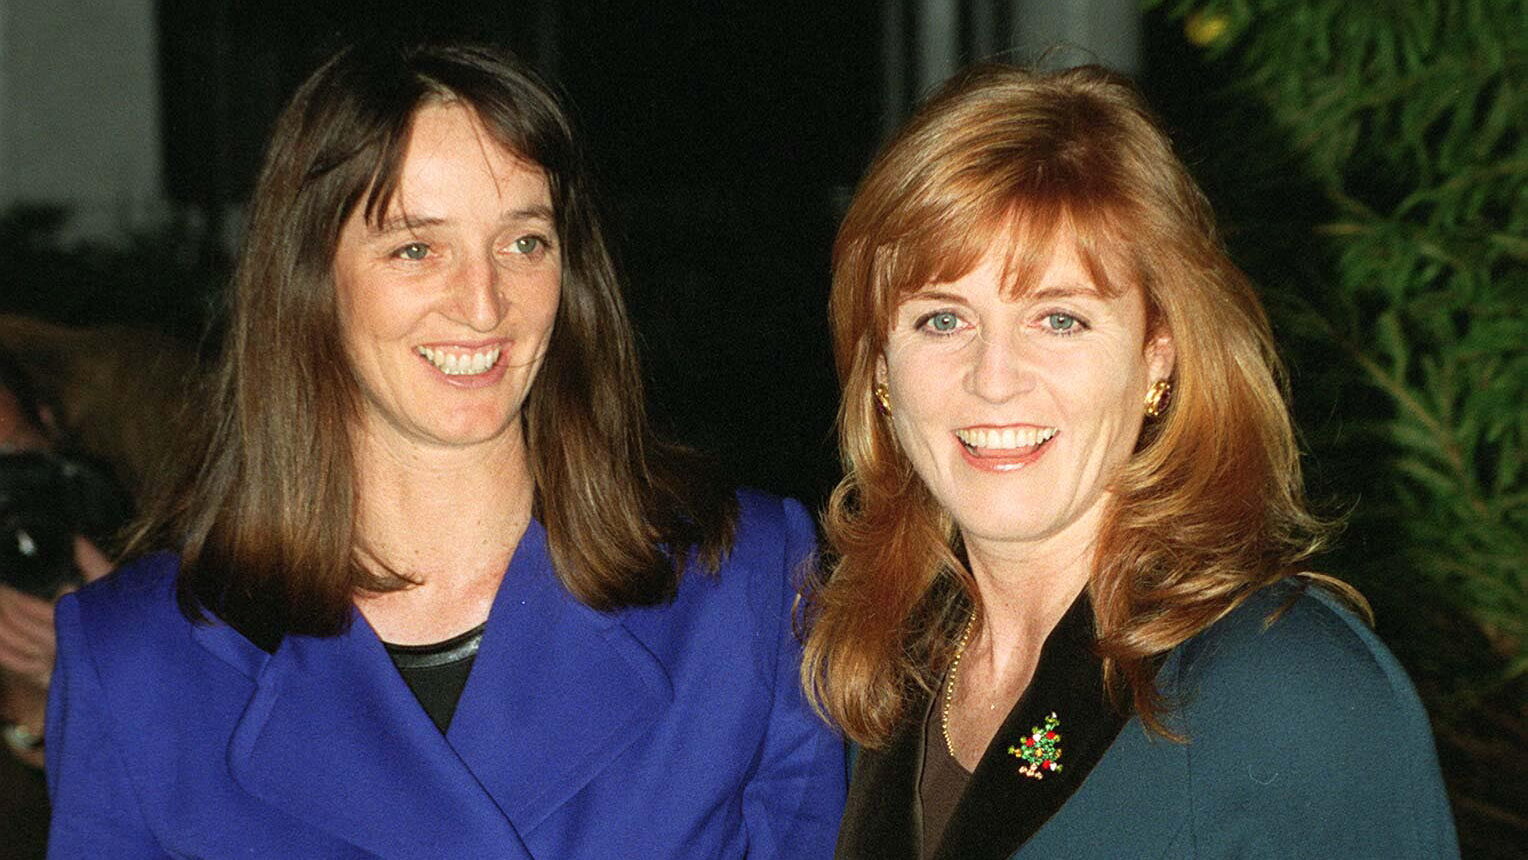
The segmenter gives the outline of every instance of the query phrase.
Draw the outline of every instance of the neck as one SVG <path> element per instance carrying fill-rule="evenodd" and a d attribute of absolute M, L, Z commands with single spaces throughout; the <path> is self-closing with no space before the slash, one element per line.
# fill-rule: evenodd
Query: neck
<path fill-rule="evenodd" d="M 1061 532 L 1037 541 L 1020 543 L 988 541 L 967 535 L 967 553 L 977 590 L 979 621 L 968 648 L 987 668 L 993 678 L 1005 681 L 1004 687 L 1020 681 L 1026 685 L 1047 636 L 1088 583 L 1093 569 L 1103 507 L 1102 503 Z"/>
<path fill-rule="evenodd" d="M 1045 559 L 1030 557 L 1020 560 L 985 551 L 980 544 L 967 543 L 968 556 L 977 586 L 979 608 L 957 667 L 950 670 L 943 706 L 943 729 L 951 754 L 968 770 L 975 769 L 1002 722 L 1031 682 L 1045 640 L 1085 585 L 1091 553 L 1086 551 Z"/>
<path fill-rule="evenodd" d="M 375 434 L 362 435 L 356 452 L 358 535 L 361 554 L 375 569 L 403 575 L 417 584 L 399 591 L 361 594 L 357 604 L 382 639 L 403 645 L 434 642 L 484 622 L 510 558 L 531 517 L 534 484 L 522 438 L 516 433 L 478 446 L 449 448 L 386 441 Z"/>
<path fill-rule="evenodd" d="M 968 647 L 986 663 L 996 678 L 1008 678 L 1020 673 L 1027 678 L 1048 635 L 1088 583 L 1092 553 L 1085 550 L 1070 563 L 1053 566 L 1025 565 L 1022 569 L 992 564 L 990 559 L 981 562 L 975 552 L 970 553 L 972 571 L 976 582 L 980 608 L 977 628 Z"/>

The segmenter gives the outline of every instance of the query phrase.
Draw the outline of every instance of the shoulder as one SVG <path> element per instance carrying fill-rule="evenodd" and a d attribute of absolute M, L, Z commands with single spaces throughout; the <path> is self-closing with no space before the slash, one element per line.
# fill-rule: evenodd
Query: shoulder
<path fill-rule="evenodd" d="M 737 490 L 738 517 L 734 541 L 730 552 L 723 560 L 717 576 L 689 575 L 681 582 L 681 596 L 696 587 L 723 594 L 746 594 L 749 611 L 777 615 L 783 598 L 793 598 L 801 579 L 815 559 L 816 533 L 812 517 L 799 502 L 751 489 Z"/>
<path fill-rule="evenodd" d="M 53 685 L 73 690 L 73 700 L 93 690 L 111 700 L 114 714 L 131 713 L 145 706 L 168 706 L 178 698 L 164 695 L 166 690 L 181 688 L 190 653 L 191 622 L 181 614 L 175 600 L 176 557 L 170 555 L 152 555 L 128 563 L 106 577 L 60 599 L 56 613 L 58 659 Z"/>
<path fill-rule="evenodd" d="M 1180 647 L 1177 681 L 1189 698 L 1213 697 L 1225 706 L 1256 699 L 1261 709 L 1272 706 L 1356 709 L 1386 704 L 1425 726 L 1427 720 L 1408 677 L 1393 656 L 1362 620 L 1319 587 L 1283 582 L 1261 590 L 1201 634 Z"/>
<path fill-rule="evenodd" d="M 742 625 L 755 628 L 775 625 L 787 614 L 801 576 L 811 562 L 816 544 L 812 518 L 798 502 L 753 490 L 737 491 L 738 517 L 733 545 L 714 576 L 694 569 L 681 579 L 676 597 L 668 603 L 622 611 L 629 624 L 670 626 L 675 614 L 724 619 L 735 632 Z"/>
<path fill-rule="evenodd" d="M 815 530 L 813 518 L 798 501 L 750 489 L 741 489 L 737 493 L 739 515 L 736 540 L 732 554 L 734 558 L 768 558 L 774 556 L 784 556 L 789 563 L 815 548 Z"/>
<path fill-rule="evenodd" d="M 79 623 L 94 636 L 117 637 L 141 633 L 145 626 L 161 626 L 175 623 L 176 618 L 186 623 L 177 606 L 175 596 L 175 583 L 179 568 L 178 556 L 168 553 L 154 553 L 128 562 L 105 577 L 64 598 L 60 606 L 70 606 L 78 615 Z"/>
<path fill-rule="evenodd" d="M 747 580 L 749 611 L 758 619 L 788 620 L 795 597 L 815 561 L 816 537 L 814 522 L 800 502 L 750 490 L 738 492 L 739 510 L 738 532 L 732 554 L 723 566 L 722 577 L 743 575 Z"/>
<path fill-rule="evenodd" d="M 733 546 L 714 575 L 694 568 L 682 578 L 673 600 L 653 606 L 625 608 L 618 613 L 621 623 L 672 669 L 701 652 L 717 667 L 729 662 L 734 670 L 751 663 L 761 677 L 774 678 L 783 641 L 793 641 L 791 611 L 797 587 L 811 560 L 815 544 L 811 517 L 798 502 L 744 489 L 737 494 L 739 516 Z"/>
<path fill-rule="evenodd" d="M 60 652 L 88 654 L 92 664 L 107 674 L 116 669 L 133 674 L 174 657 L 192 623 L 179 611 L 175 596 L 175 582 L 179 567 L 176 555 L 157 553 L 131 561 L 105 577 L 61 598 L 56 612 Z"/>
<path fill-rule="evenodd" d="M 203 655 L 215 657 L 246 675 L 252 675 L 268 656 L 230 627 L 210 617 L 204 622 L 194 622 L 181 611 L 175 592 L 180 560 L 175 554 L 159 552 L 135 559 L 98 581 L 64 597 L 59 601 L 57 616 L 60 653 L 85 656 L 103 680 L 153 678 L 161 682 L 199 663 Z"/>
<path fill-rule="evenodd" d="M 1164 675 L 1164 690 L 1179 708 L 1172 718 L 1188 738 L 1191 788 L 1201 847 L 1223 841 L 1219 848 L 1235 854 L 1262 845 L 1287 847 L 1296 856 L 1300 845 L 1323 845 L 1340 855 L 1344 844 L 1361 853 L 1385 846 L 1392 856 L 1432 856 L 1452 854 L 1453 830 L 1428 718 L 1408 677 L 1392 655 L 1361 620 L 1322 590 L 1285 583 L 1264 589 L 1199 636 L 1180 647 Z"/>

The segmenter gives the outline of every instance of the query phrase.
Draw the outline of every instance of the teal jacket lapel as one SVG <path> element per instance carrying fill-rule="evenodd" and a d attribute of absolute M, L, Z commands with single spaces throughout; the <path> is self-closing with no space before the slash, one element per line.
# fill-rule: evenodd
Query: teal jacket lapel
<path fill-rule="evenodd" d="M 1095 764 L 1109 752 L 1126 720 L 1103 699 L 1101 665 L 1091 652 L 1093 638 L 1091 605 L 1085 594 L 1079 597 L 1047 638 L 1029 688 L 1012 709 L 980 761 L 950 819 L 934 857 L 973 860 L 1010 858 L 1074 797 L 1089 793 L 1094 783 L 1088 780 Z M 845 858 L 918 858 L 923 838 L 919 781 L 924 758 L 924 725 L 930 714 L 930 701 L 922 696 L 908 706 L 910 716 L 883 750 L 860 750 L 838 845 L 838 856 Z M 1055 741 L 1062 749 L 1060 771 L 1044 771 L 1039 780 L 1020 771 L 1027 763 L 1007 750 L 1018 745 L 1054 711 L 1061 720 Z"/>

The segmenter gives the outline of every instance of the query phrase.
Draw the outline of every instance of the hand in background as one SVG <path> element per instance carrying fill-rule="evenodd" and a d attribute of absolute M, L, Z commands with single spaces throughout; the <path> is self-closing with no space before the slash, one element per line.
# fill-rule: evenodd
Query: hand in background
<path fill-rule="evenodd" d="M 0 721 L 21 727 L 29 737 L 41 737 L 47 694 L 56 651 L 53 602 L 28 595 L 7 586 L 0 586 Z M 84 538 L 76 537 L 74 543 L 74 559 L 85 580 L 91 581 L 102 577 L 112 569 L 111 561 L 95 546 Z M 7 743 L 9 750 L 26 764 L 41 768 L 43 761 L 42 748 L 31 749 L 23 745 Z"/>
<path fill-rule="evenodd" d="M 46 692 L 53 665 L 55 650 L 53 602 L 25 594 L 7 586 L 0 585 L 0 671 L 4 672 L 7 682 L 22 682 Z M 76 537 L 74 543 L 75 562 L 87 582 L 105 575 L 112 567 L 108 558 L 85 538 Z"/>

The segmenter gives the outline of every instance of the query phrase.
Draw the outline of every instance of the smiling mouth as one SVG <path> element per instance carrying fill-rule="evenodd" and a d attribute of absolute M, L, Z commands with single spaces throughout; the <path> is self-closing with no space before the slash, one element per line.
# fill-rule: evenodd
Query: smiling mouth
<path fill-rule="evenodd" d="M 443 373 L 449 376 L 464 376 L 482 374 L 494 367 L 501 353 L 501 347 L 496 346 L 491 348 L 473 351 L 451 350 L 421 346 L 416 348 L 417 353 Z"/>
<path fill-rule="evenodd" d="M 977 458 L 1010 459 L 1034 455 L 1059 433 L 1059 428 L 1027 426 L 1023 427 L 989 428 L 969 428 L 956 430 L 955 435 L 969 454 Z"/>

